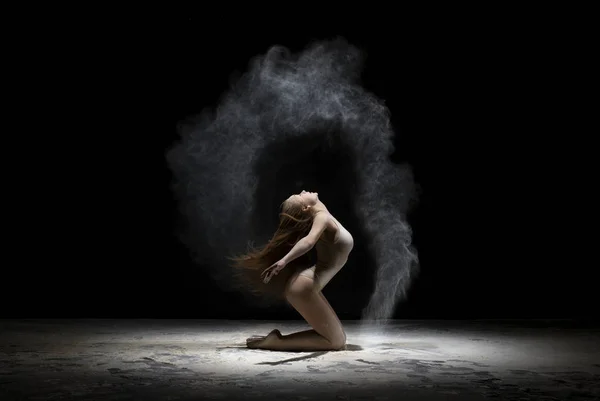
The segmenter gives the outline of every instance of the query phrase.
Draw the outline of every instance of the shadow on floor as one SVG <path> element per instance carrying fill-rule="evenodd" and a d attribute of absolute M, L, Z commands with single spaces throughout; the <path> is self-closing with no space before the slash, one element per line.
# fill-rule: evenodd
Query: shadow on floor
<path fill-rule="evenodd" d="M 279 361 L 269 362 L 262 362 L 256 364 L 258 365 L 278 365 L 296 361 L 307 360 L 315 358 L 326 354 L 334 351 L 318 351 L 306 355 L 302 355 L 297 357 L 290 358 Z M 360 351 L 364 349 L 361 346 L 353 344 L 346 344 L 345 350 L 337 351 L 334 352 L 353 351 Z M 240 349 L 256 351 L 258 349 L 252 349 L 245 346 L 228 346 L 224 347 L 217 347 L 217 349 Z M 304 351 L 286 351 L 293 354 L 300 353 Z"/>
<path fill-rule="evenodd" d="M 318 351 L 320 352 L 315 352 L 310 354 L 282 360 L 281 361 L 267 362 L 262 362 L 256 364 L 258 365 L 279 365 L 291 362 L 299 361 L 303 360 L 307 360 L 321 356 L 326 354 L 330 352 L 331 351 Z"/>

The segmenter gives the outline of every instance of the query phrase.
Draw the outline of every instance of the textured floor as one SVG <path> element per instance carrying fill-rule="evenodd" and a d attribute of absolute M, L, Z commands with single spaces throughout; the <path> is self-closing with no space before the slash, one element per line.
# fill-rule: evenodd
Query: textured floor
<path fill-rule="evenodd" d="M 303 322 L 151 320 L 0 320 L 0 400 L 232 400 L 472 400 L 596 400 L 600 398 L 600 328 L 576 326 L 568 322 L 489 322 L 393 321 L 384 327 L 362 326 L 357 322 L 344 322 L 348 338 L 348 351 L 293 353 L 252 350 L 245 348 L 245 338 L 255 334 L 265 334 L 276 326 L 284 334 L 307 328 Z"/>

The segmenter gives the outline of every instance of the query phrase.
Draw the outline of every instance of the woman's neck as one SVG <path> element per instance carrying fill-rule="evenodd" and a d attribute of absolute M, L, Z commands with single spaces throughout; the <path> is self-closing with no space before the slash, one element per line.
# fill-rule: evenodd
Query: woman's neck
<path fill-rule="evenodd" d="M 328 212 L 328 210 L 324 204 L 320 201 L 318 201 L 315 205 L 311 207 L 311 208 L 313 215 L 313 216 L 322 211 Z"/>

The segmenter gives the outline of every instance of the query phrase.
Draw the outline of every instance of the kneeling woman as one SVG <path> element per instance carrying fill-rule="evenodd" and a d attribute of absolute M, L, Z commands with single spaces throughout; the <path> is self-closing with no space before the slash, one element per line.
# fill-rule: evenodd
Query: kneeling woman
<path fill-rule="evenodd" d="M 255 292 L 269 293 L 284 297 L 305 319 L 313 329 L 285 335 L 276 329 L 265 336 L 252 337 L 247 340 L 247 347 L 283 351 L 302 351 L 339 350 L 345 348 L 346 336 L 340 321 L 336 314 L 322 293 L 324 287 L 345 264 L 353 247 L 352 235 L 329 212 L 324 203 L 319 200 L 317 193 L 303 191 L 291 196 L 283 202 L 278 229 L 267 245 L 260 249 L 234 259 L 236 266 L 242 269 L 245 277 L 251 279 Z M 315 246 L 317 253 L 317 263 L 311 266 L 306 255 Z"/>

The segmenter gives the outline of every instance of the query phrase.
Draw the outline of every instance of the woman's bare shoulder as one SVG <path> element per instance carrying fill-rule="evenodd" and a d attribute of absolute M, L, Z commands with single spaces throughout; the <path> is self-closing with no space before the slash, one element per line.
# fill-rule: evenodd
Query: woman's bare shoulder
<path fill-rule="evenodd" d="M 328 228 L 333 231 L 336 232 L 339 230 L 339 223 L 335 217 L 330 212 L 326 212 L 326 215 L 328 223 Z"/>
<path fill-rule="evenodd" d="M 320 224 L 324 226 L 325 227 L 325 231 L 332 232 L 333 232 L 337 231 L 337 227 L 336 220 L 331 213 L 325 210 L 321 210 L 323 211 L 319 211 L 314 217 L 314 220 L 319 220 Z"/>

